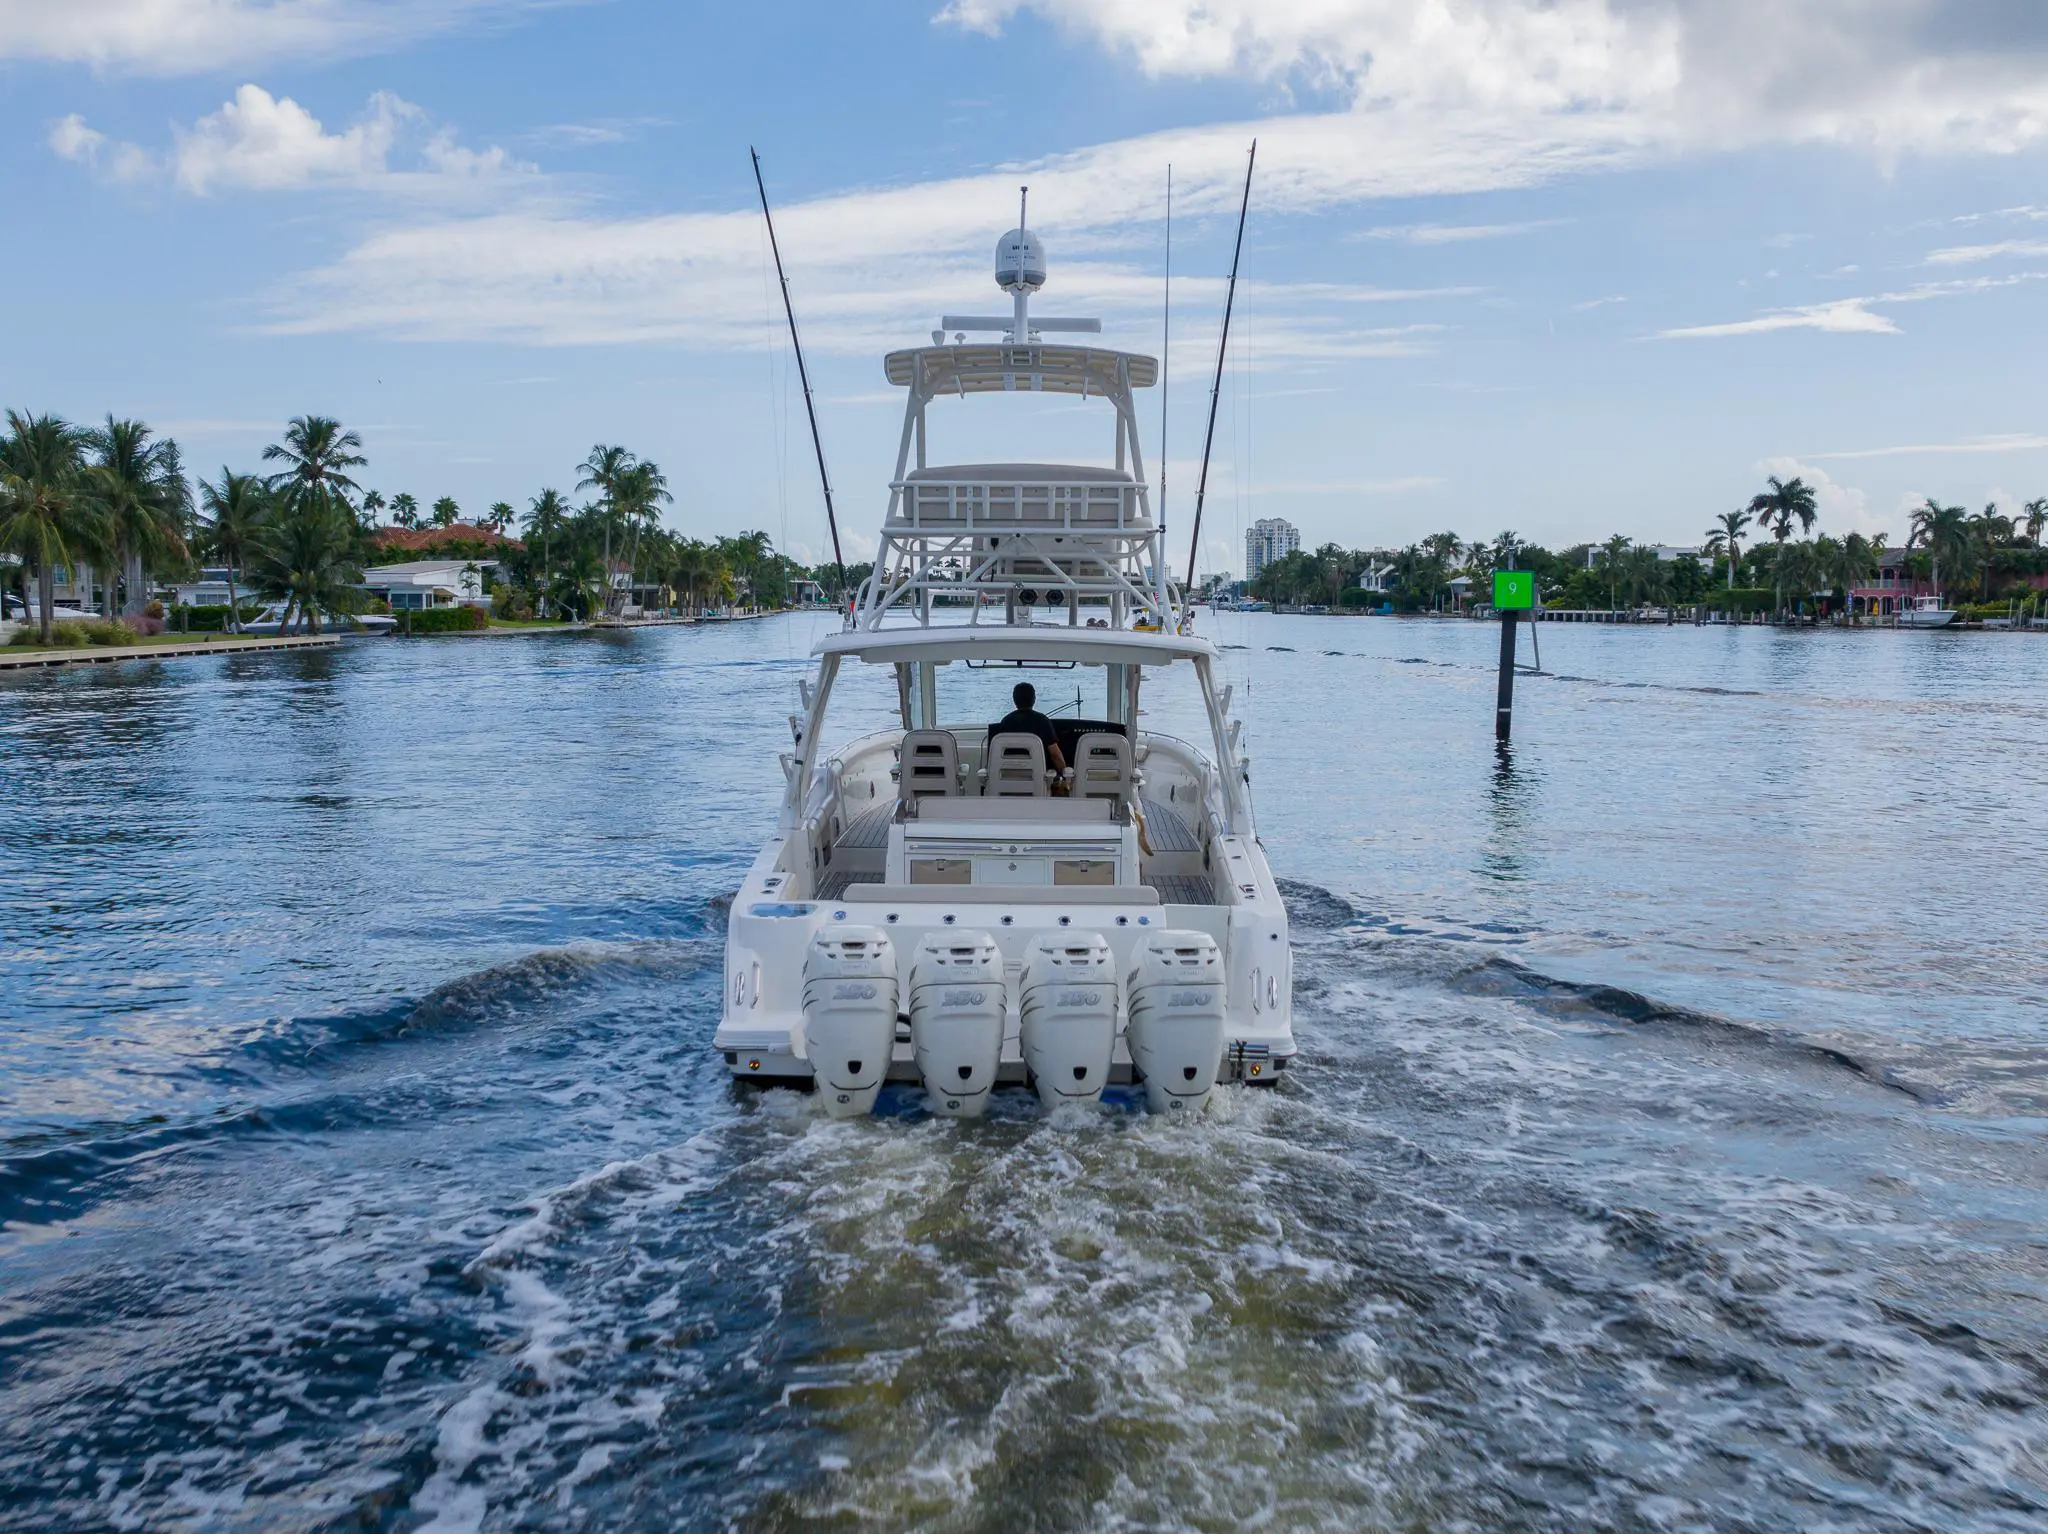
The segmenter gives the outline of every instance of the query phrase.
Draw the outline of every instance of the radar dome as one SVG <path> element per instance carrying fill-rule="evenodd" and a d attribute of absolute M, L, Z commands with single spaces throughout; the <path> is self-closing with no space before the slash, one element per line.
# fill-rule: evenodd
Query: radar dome
<path fill-rule="evenodd" d="M 1019 290 L 1035 292 L 1046 282 L 1046 260 L 1043 246 L 1036 235 L 1021 227 L 1005 234 L 999 241 L 996 253 L 996 281 L 1003 290 L 1014 293 Z"/>

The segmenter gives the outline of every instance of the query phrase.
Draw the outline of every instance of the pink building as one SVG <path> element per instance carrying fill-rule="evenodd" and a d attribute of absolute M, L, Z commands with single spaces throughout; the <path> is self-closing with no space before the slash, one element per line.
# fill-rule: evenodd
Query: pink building
<path fill-rule="evenodd" d="M 1911 597 L 1934 594 L 1932 581 L 1915 577 L 1907 568 L 1908 549 L 1887 547 L 1877 558 L 1877 570 L 1874 577 L 1850 590 L 1852 611 L 1870 615 L 1891 615 L 1910 603 Z"/>

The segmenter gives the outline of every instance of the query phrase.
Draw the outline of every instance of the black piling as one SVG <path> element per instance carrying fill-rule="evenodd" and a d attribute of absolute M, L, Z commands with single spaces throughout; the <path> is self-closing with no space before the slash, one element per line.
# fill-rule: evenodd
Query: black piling
<path fill-rule="evenodd" d="M 1501 638 L 1495 733 L 1497 741 L 1505 743 L 1511 739 L 1514 681 L 1517 655 L 1516 626 L 1520 614 L 1517 609 L 1509 608 L 1500 612 Z"/>

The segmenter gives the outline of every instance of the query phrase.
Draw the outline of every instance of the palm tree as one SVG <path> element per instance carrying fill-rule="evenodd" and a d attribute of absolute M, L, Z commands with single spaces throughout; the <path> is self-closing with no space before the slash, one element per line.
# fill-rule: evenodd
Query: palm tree
<path fill-rule="evenodd" d="M 2036 499 L 2026 503 L 2022 510 L 2026 537 L 2038 547 L 2041 543 L 2044 527 L 2048 527 L 2048 499 Z"/>
<path fill-rule="evenodd" d="M 87 490 L 98 506 L 107 550 L 118 565 L 126 594 L 122 612 L 139 615 L 147 603 L 146 572 L 150 569 L 185 565 L 190 557 L 185 534 L 191 518 L 191 495 L 176 442 L 170 438 L 156 439 L 146 423 L 107 416 L 104 426 L 81 433 L 81 441 L 93 460 L 86 477 Z M 114 582 L 110 575 L 106 589 L 106 611 L 110 617 L 114 603 Z"/>
<path fill-rule="evenodd" d="M 1626 566 L 1626 557 L 1631 546 L 1630 540 L 1624 535 L 1617 534 L 1610 537 L 1596 553 L 1597 568 L 1607 575 L 1610 589 L 1610 609 L 1620 609 L 1620 590 Z"/>
<path fill-rule="evenodd" d="M 1981 513 L 1968 519 L 1976 542 L 1981 585 L 1980 600 L 1989 602 L 1989 581 L 1997 547 L 2011 540 L 2015 531 L 2013 520 L 2002 514 L 1995 502 L 1986 504 Z"/>
<path fill-rule="evenodd" d="M 10 409 L 7 414 L 8 435 L 0 439 L 0 546 L 17 553 L 36 576 L 39 636 L 46 646 L 54 641 L 55 570 L 73 563 L 79 549 L 92 546 L 100 538 L 99 512 L 84 487 L 84 444 L 79 433 L 55 415 L 28 416 Z"/>
<path fill-rule="evenodd" d="M 1815 544 L 1815 566 L 1818 577 L 1830 590 L 1842 592 L 1846 611 L 1853 615 L 1853 589 L 1868 580 L 1875 569 L 1879 547 L 1853 531 L 1840 541 L 1823 535 Z"/>
<path fill-rule="evenodd" d="M 1925 546 L 1933 563 L 1932 580 L 1938 600 L 1941 589 L 1940 577 L 1942 564 L 1948 561 L 1952 571 L 1966 571 L 1972 550 L 1972 540 L 1968 517 L 1962 507 L 1942 507 L 1930 497 L 1923 505 L 1912 512 L 1908 547 Z"/>
<path fill-rule="evenodd" d="M 1621 574 L 1627 583 L 1632 600 L 1644 606 L 1661 606 L 1668 599 L 1671 589 L 1671 569 L 1652 546 L 1635 546 L 1627 549 L 1621 559 Z"/>
<path fill-rule="evenodd" d="M 434 502 L 428 519 L 429 525 L 438 528 L 444 528 L 452 525 L 460 519 L 460 507 L 453 497 L 444 495 Z"/>
<path fill-rule="evenodd" d="M 394 497 L 391 503 L 394 525 L 409 530 L 416 530 L 419 526 L 418 504 L 416 498 L 409 493 L 401 492 Z"/>
<path fill-rule="evenodd" d="M 1802 533 L 1810 532 L 1817 517 L 1816 493 L 1798 477 L 1785 482 L 1772 475 L 1767 481 L 1771 489 L 1752 498 L 1749 510 L 1757 516 L 1760 525 L 1771 530 L 1779 543 L 1784 543 L 1790 536 L 1792 523 L 1796 520 Z"/>
<path fill-rule="evenodd" d="M 622 446 L 596 444 L 581 467 L 583 475 L 575 487 L 577 491 L 596 490 L 600 493 L 596 508 L 586 508 L 586 512 L 594 510 L 598 513 L 603 537 L 602 557 L 606 573 L 606 582 L 610 581 L 612 531 L 618 512 L 621 488 L 625 478 L 637 461 L 634 455 Z"/>
<path fill-rule="evenodd" d="M 1728 574 L 1727 587 L 1731 591 L 1735 588 L 1737 568 L 1741 559 L 1740 541 L 1752 519 L 1752 512 L 1745 507 L 1722 514 L 1716 519 L 1716 526 L 1708 532 L 1705 548 L 1709 555 L 1717 556 L 1725 552 L 1728 560 Z"/>
<path fill-rule="evenodd" d="M 1421 547 L 1428 559 L 1427 569 L 1430 579 L 1433 605 L 1440 605 L 1442 591 L 1453 563 L 1464 550 L 1464 543 L 1455 533 L 1446 531 L 1430 535 L 1421 541 Z"/>
<path fill-rule="evenodd" d="M 358 433 L 343 429 L 337 420 L 320 416 L 301 416 L 289 422 L 283 443 L 266 446 L 262 459 L 284 463 L 286 467 L 272 478 L 272 484 L 283 489 L 289 502 L 296 504 L 310 497 L 324 501 L 345 500 L 359 488 L 345 471 L 364 466 L 368 460 L 359 453 L 362 443 Z"/>
<path fill-rule="evenodd" d="M 501 534 L 510 527 L 515 519 L 514 509 L 510 503 L 502 500 L 492 504 L 486 517 L 482 519 L 482 524 L 486 529 Z"/>
<path fill-rule="evenodd" d="M 204 532 L 207 547 L 226 564 L 229 599 L 229 624 L 231 632 L 242 632 L 235 578 L 259 547 L 275 500 L 262 478 L 255 475 L 238 475 L 223 467 L 219 484 L 200 483 L 201 500 L 208 522 Z"/>
<path fill-rule="evenodd" d="M 378 515 L 386 506 L 386 501 L 381 492 L 374 489 L 364 492 L 360 503 L 361 521 L 366 528 L 373 528 L 377 525 Z"/>
<path fill-rule="evenodd" d="M 685 594 L 686 603 L 693 612 L 697 609 L 699 594 L 712 575 L 716 561 L 712 549 L 693 538 L 682 543 L 676 552 L 670 581 Z"/>
<path fill-rule="evenodd" d="M 267 599 L 284 601 L 281 633 L 296 619 L 317 635 L 322 613 L 343 613 L 353 608 L 362 572 L 354 562 L 355 528 L 345 502 L 309 495 L 294 499 L 286 497 L 258 542 L 253 574 L 259 590 Z"/>
<path fill-rule="evenodd" d="M 658 528 L 661 505 L 673 502 L 665 476 L 654 462 L 648 460 L 635 463 L 618 474 L 612 494 L 612 512 L 630 532 L 626 564 L 629 580 L 628 592 L 621 596 L 621 603 L 630 595 L 630 584 L 636 573 L 642 530 Z"/>
<path fill-rule="evenodd" d="M 1493 541 L 1491 550 L 1493 567 L 1497 570 L 1513 570 L 1517 568 L 1516 562 L 1525 546 L 1523 540 L 1514 531 L 1502 531 Z"/>
<path fill-rule="evenodd" d="M 529 545 L 537 538 L 541 546 L 541 615 L 545 616 L 546 587 L 552 572 L 552 540 L 565 531 L 568 523 L 568 508 L 560 493 L 552 489 L 544 489 L 530 504 L 523 530 Z"/>

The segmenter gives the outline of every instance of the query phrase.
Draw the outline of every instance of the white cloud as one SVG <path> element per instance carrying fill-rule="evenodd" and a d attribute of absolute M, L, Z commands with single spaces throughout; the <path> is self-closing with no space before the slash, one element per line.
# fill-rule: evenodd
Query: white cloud
<path fill-rule="evenodd" d="M 51 149 L 60 157 L 71 161 L 90 164 L 96 162 L 101 149 L 107 141 L 106 135 L 90 128 L 79 114 L 72 113 L 53 125 L 48 140 Z"/>
<path fill-rule="evenodd" d="M 993 239 L 1013 215 L 1018 181 L 1032 184 L 1034 221 L 1048 239 L 1055 270 L 1042 310 L 1157 325 L 1158 277 L 1121 256 L 1141 243 L 1149 263 L 1157 227 L 1131 212 L 1154 206 L 1163 164 L 1174 161 L 1177 212 L 1234 215 L 1251 125 L 1231 124 L 1154 135 L 979 175 L 885 190 L 850 192 L 777 208 L 777 221 L 808 346 L 862 354 L 928 331 L 939 313 L 984 297 L 995 302 L 991 265 Z M 606 218 L 532 209 L 383 230 L 294 286 L 283 302 L 293 329 L 377 331 L 427 337 L 488 337 L 548 344 L 679 342 L 716 347 L 778 345 L 764 299 L 765 243 L 757 210 Z M 1418 117 L 1370 123 L 1329 113 L 1259 125 L 1261 173 L 1253 196 L 1260 213 L 1312 211 L 1375 196 L 1415 195 L 1450 185 L 1534 184 L 1566 165 L 1620 163 L 1628 152 L 1595 120 L 1573 129 L 1574 147 L 1544 144 L 1524 156 L 1507 126 L 1474 116 L 1451 133 Z M 1342 312 L 1352 306 L 1429 303 L 1471 295 L 1472 288 L 1382 289 L 1363 284 L 1278 286 L 1258 281 L 1255 256 L 1239 300 L 1257 306 L 1263 357 L 1408 355 L 1423 343 L 1357 326 Z M 1191 317 L 1221 310 L 1220 278 L 1176 278 L 1177 357 L 1205 344 Z"/>
<path fill-rule="evenodd" d="M 1461 0 L 952 0 L 939 18 L 973 31 L 994 33 L 1027 9 L 1161 77 L 1243 76 L 1341 94 L 1359 109 L 1392 102 L 1516 113 L 1533 120 L 1587 112 L 1619 116 L 1660 138 L 1706 148 L 1789 140 L 1863 145 L 1886 152 L 1955 149 L 2011 152 L 2048 133 L 2048 12 L 2018 4 L 1987 8 L 1978 0 Z"/>
<path fill-rule="evenodd" d="M 387 192 L 447 192 L 451 187 L 498 188 L 537 180 L 534 168 L 512 160 L 499 148 L 473 152 L 457 143 L 449 130 L 434 128 L 423 110 L 389 93 L 377 93 L 354 124 L 332 133 L 291 97 L 274 97 L 259 85 L 243 84 L 228 103 L 185 129 L 174 130 L 172 148 L 162 153 L 122 143 L 111 150 L 112 173 L 121 180 L 166 179 L 195 196 L 230 190 L 279 191 L 331 185 Z M 75 114 L 60 121 L 49 135 L 53 151 L 72 161 L 97 165 L 110 140 Z"/>
<path fill-rule="evenodd" d="M 1971 455 L 2048 450 L 2048 436 L 2031 432 L 1987 436 L 1960 443 L 1894 445 L 1876 448 L 1808 454 L 1808 459 L 1836 461 L 1922 455 Z"/>
<path fill-rule="evenodd" d="M 1960 265 L 2007 257 L 2035 257 L 2048 256 L 2048 242 L 2024 240 L 2009 240 L 1994 243 L 1944 248 L 1930 253 L 1926 259 L 1928 265 Z"/>
<path fill-rule="evenodd" d="M 1868 535 L 1882 531 L 1878 518 L 1872 514 L 1866 493 L 1861 489 L 1837 483 L 1828 472 L 1796 458 L 1780 456 L 1764 460 L 1758 467 L 1758 475 L 1772 475 L 1784 480 L 1802 478 L 1814 491 L 1818 517 L 1816 530 L 1840 536 L 1852 531 Z"/>
<path fill-rule="evenodd" d="M 1556 226 L 1559 220 L 1538 220 L 1525 222 L 1484 225 L 1454 225 L 1426 224 L 1375 228 L 1362 231 L 1355 237 L 1361 239 L 1394 240 L 1417 246 L 1434 246 L 1485 240 L 1522 234 Z"/>
<path fill-rule="evenodd" d="M 1326 109 L 1156 133 L 957 179 L 819 198 L 779 213 L 806 332 L 821 348 L 860 352 L 921 333 L 941 311 L 988 290 L 987 248 L 1027 179 L 1054 257 L 1054 307 L 1134 318 L 1156 305 L 1153 280 L 1127 258 L 1154 243 L 1162 166 L 1174 164 L 1177 210 L 1194 217 L 1234 213 L 1246 142 L 1259 137 L 1258 215 L 1320 213 L 1382 199 L 1498 191 L 1758 142 L 1842 142 L 1880 151 L 2012 151 L 2048 132 L 2048 15 L 2013 6 L 1989 21 L 1953 0 L 1398 0 L 953 0 L 939 19 L 968 31 L 997 32 L 1026 8 L 1162 77 L 1242 76 L 1318 93 Z M 749 211 L 630 218 L 530 211 L 381 231 L 284 296 L 292 327 L 563 343 L 660 341 L 715 346 L 770 345 L 774 326 L 763 312 L 759 220 Z M 1295 344 L 1313 356 L 1379 355 L 1417 345 L 1326 323 L 1327 300 L 1293 289 L 1276 303 L 1273 359 Z M 1691 338 L 1796 329 L 1883 334 L 1897 327 L 1867 299 L 1847 299 L 1670 332 Z M 1441 242 L 1518 232 L 1521 225 L 1414 224 L 1389 237 Z"/>
<path fill-rule="evenodd" d="M 1809 329 L 1838 334 L 1898 334 L 1899 327 L 1890 318 L 1867 307 L 1874 304 L 1897 305 L 1977 293 L 2043 280 L 2048 272 L 2026 271 L 1995 277 L 1978 277 L 1923 283 L 1903 291 L 1835 300 L 1811 305 L 1771 310 L 1747 320 L 1669 329 L 1657 333 L 1650 339 L 1696 339 L 1741 336 L 1797 329 Z"/>
<path fill-rule="evenodd" d="M 352 56 L 403 44 L 493 12 L 513 13 L 534 8 L 535 0 L 0 0 L 0 58 L 71 63 L 150 74 L 208 73 L 283 58 Z"/>
<path fill-rule="evenodd" d="M 1741 321 L 1668 329 L 1657 333 L 1654 339 L 1700 339 L 1732 337 L 1806 328 L 1829 333 L 1894 334 L 1899 330 L 1893 321 L 1864 307 L 1871 299 L 1854 298 L 1773 311 Z"/>

